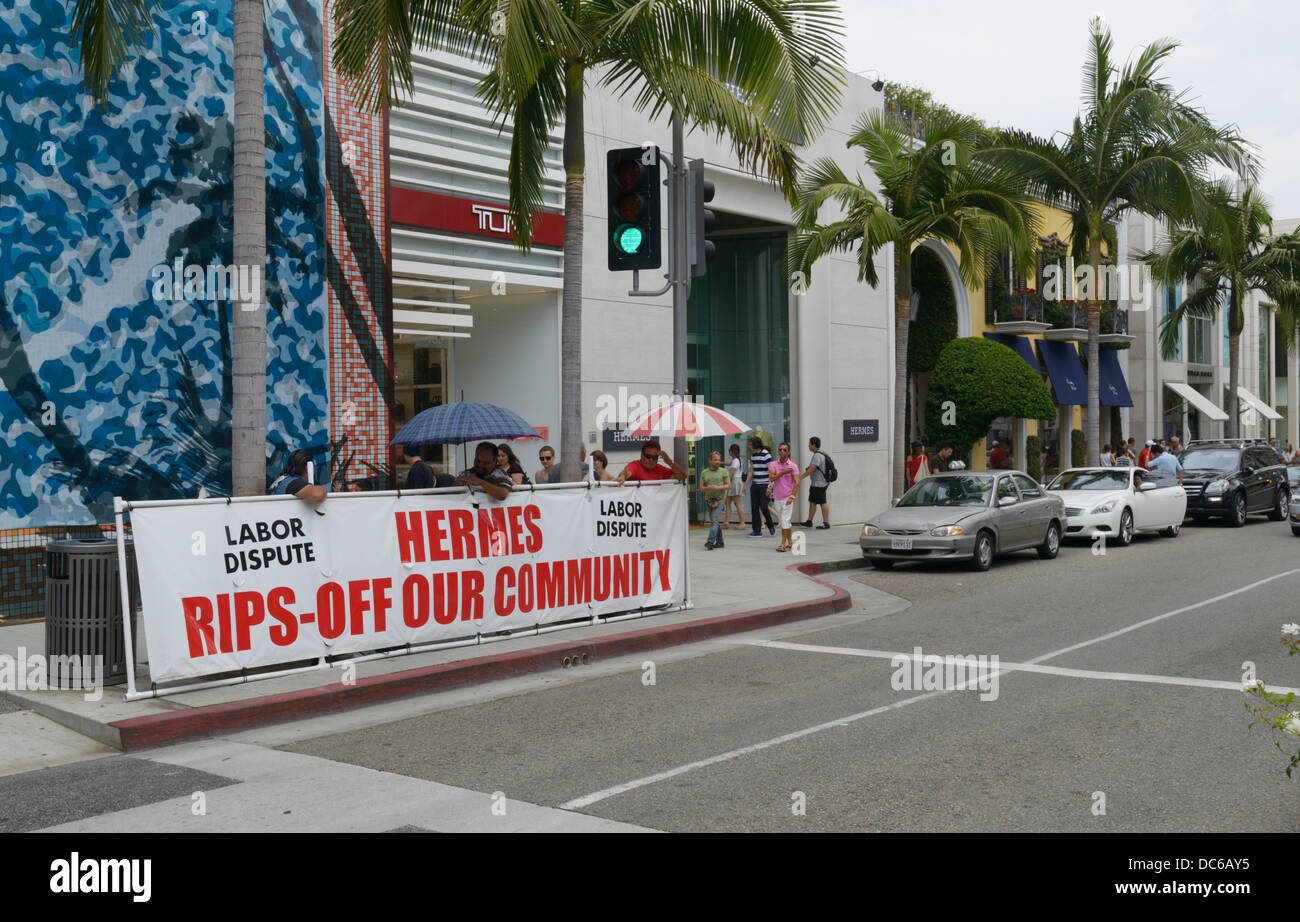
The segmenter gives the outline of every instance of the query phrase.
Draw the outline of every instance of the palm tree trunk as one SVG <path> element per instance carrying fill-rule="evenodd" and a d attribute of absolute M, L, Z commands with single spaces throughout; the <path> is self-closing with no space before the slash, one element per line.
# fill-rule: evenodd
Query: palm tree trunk
<path fill-rule="evenodd" d="M 1089 242 L 1089 263 L 1092 273 L 1092 296 L 1088 301 L 1087 312 L 1088 322 L 1087 417 L 1085 430 L 1085 466 L 1095 466 L 1099 464 L 1100 429 L 1099 380 L 1099 346 L 1101 302 L 1099 298 L 1100 237 L 1094 237 Z M 1063 467 L 1066 461 L 1062 458 Z"/>
<path fill-rule="evenodd" d="M 583 108 L 584 70 L 581 64 L 571 64 L 566 71 L 566 100 L 563 156 L 566 175 L 564 223 L 561 352 L 561 407 L 560 478 L 566 482 L 578 481 L 581 471 L 581 335 L 585 154 Z"/>
<path fill-rule="evenodd" d="M 1244 316 L 1241 312 L 1239 300 L 1239 286 L 1235 277 L 1231 282 L 1229 323 L 1230 342 L 1229 349 L 1229 405 L 1226 409 L 1228 413 L 1228 439 L 1240 438 L 1240 402 L 1237 395 L 1240 378 L 1240 337 L 1244 324 Z"/>
<path fill-rule="evenodd" d="M 908 384 L 908 339 L 910 324 L 910 305 L 912 293 L 910 243 L 905 241 L 895 242 L 895 357 L 894 410 L 892 448 L 893 470 L 892 497 L 901 497 L 904 493 L 906 454 L 905 437 Z"/>
<path fill-rule="evenodd" d="M 262 302 L 242 303 L 234 313 L 232 396 L 232 495 L 260 495 L 266 490 L 266 381 L 267 349 L 265 295 L 266 231 L 265 111 L 263 61 L 263 0 L 234 0 L 234 225 L 233 258 L 236 267 L 246 266 L 261 279 Z"/>

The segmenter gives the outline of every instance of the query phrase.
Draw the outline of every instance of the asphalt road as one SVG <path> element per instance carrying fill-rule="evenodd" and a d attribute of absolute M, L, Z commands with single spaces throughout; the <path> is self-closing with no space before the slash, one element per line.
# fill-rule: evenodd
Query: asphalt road
<path fill-rule="evenodd" d="M 912 604 L 886 617 L 839 616 L 806 623 L 773 645 L 760 642 L 774 632 L 656 660 L 653 686 L 639 660 L 609 674 L 284 745 L 294 751 L 655 828 L 674 830 L 962 830 L 1293 831 L 1300 823 L 1300 800 L 1267 733 L 1249 730 L 1240 683 L 1247 660 L 1269 685 L 1300 685 L 1300 669 L 1279 641 L 1281 624 L 1296 619 L 1294 599 L 1300 586 L 1300 543 L 1285 525 L 1254 518 L 1245 529 L 1189 525 L 1178 538 L 1139 537 L 1132 546 L 1095 555 L 1092 543 L 1068 543 L 1055 561 L 1039 561 L 1031 551 L 1000 559 L 983 575 L 954 565 L 849 572 L 839 578 L 861 597 L 880 589 Z M 889 653 L 999 656 L 1000 661 L 1055 669 L 999 673 L 996 698 L 972 690 L 895 689 Z"/>
<path fill-rule="evenodd" d="M 127 757 L 36 735 L 33 753 L 57 744 L 81 762 L 0 776 L 0 826 L 11 829 L 174 830 L 628 829 L 766 831 L 1294 831 L 1300 824 L 1300 798 L 1268 733 L 1250 729 L 1240 685 L 1246 661 L 1272 686 L 1300 685 L 1300 660 L 1287 657 L 1278 628 L 1298 618 L 1293 601 L 1300 586 L 1300 542 L 1285 525 L 1253 519 L 1245 529 L 1189 525 L 1179 538 L 1139 537 L 1132 546 L 1094 555 L 1092 543 L 1067 544 L 1055 561 L 1040 561 L 1031 551 L 1000 559 L 984 574 L 955 565 L 842 571 L 830 577 L 852 593 L 856 607 L 841 614 L 733 637 L 235 734 L 227 740 L 187 744 Z M 890 661 L 919 647 L 923 654 L 998 657 L 971 688 L 910 687 L 917 670 Z M 96 778 L 114 778 L 111 801 L 90 797 Z"/>

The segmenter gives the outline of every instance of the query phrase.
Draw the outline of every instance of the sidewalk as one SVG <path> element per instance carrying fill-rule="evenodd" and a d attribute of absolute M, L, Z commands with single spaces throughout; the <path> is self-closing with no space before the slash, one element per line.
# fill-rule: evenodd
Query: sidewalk
<path fill-rule="evenodd" d="M 0 688 L 0 697 L 110 746 L 125 751 L 195 739 L 411 696 L 553 669 L 574 668 L 596 660 L 705 639 L 843 611 L 852 605 L 847 592 L 817 579 L 816 573 L 863 565 L 857 542 L 860 524 L 821 529 L 794 529 L 805 538 L 805 555 L 775 554 L 779 537 L 748 538 L 749 530 L 727 530 L 725 549 L 706 551 L 707 529 L 690 529 L 693 609 L 537 635 L 516 635 L 504 640 L 434 652 L 393 657 L 356 664 L 355 685 L 341 685 L 342 666 L 129 702 L 125 701 L 126 684 L 107 687 L 98 701 L 88 701 L 80 691 L 17 691 Z M 44 653 L 44 623 L 0 626 L 0 657 L 17 658 L 20 647 L 28 655 Z M 137 627 L 137 689 L 149 689 L 143 623 Z"/>

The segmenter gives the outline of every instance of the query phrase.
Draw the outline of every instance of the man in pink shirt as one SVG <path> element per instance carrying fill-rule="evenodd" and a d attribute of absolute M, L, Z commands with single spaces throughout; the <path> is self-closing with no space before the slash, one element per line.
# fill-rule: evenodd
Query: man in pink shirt
<path fill-rule="evenodd" d="M 783 553 L 792 547 L 792 518 L 795 502 L 795 496 L 800 478 L 798 466 L 790 460 L 790 451 L 788 443 L 781 443 L 778 448 L 778 459 L 769 464 L 769 483 L 768 494 L 775 500 L 780 516 L 781 544 L 776 550 Z"/>

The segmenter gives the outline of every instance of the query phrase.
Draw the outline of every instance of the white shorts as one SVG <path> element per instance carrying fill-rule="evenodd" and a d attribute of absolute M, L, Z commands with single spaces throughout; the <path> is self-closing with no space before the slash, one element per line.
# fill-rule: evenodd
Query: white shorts
<path fill-rule="evenodd" d="M 780 526 L 782 530 L 790 530 L 792 527 L 792 518 L 795 506 L 795 503 L 792 498 L 789 502 L 776 501 L 780 517 Z"/>

